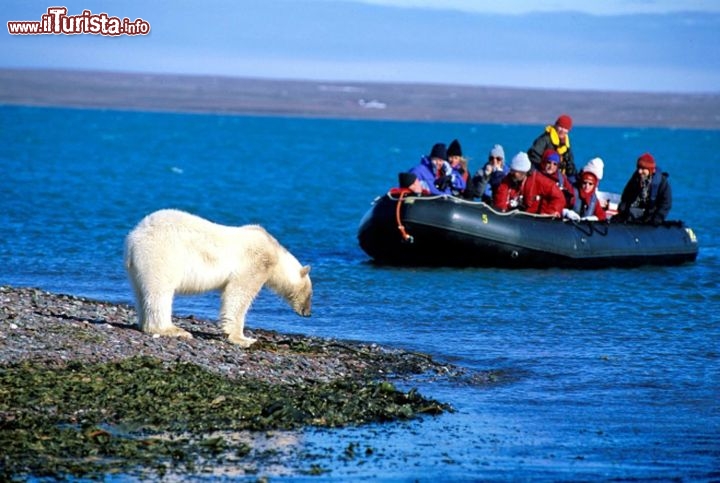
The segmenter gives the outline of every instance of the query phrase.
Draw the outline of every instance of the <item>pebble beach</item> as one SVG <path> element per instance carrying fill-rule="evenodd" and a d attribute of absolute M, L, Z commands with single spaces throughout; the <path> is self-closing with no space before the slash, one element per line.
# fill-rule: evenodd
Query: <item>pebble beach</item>
<path fill-rule="evenodd" d="M 193 317 L 173 318 L 174 323 L 193 333 L 193 340 L 146 335 L 136 328 L 134 307 L 97 301 L 69 295 L 55 294 L 36 289 L 4 286 L 0 289 L 0 323 L 0 364 L 4 365 L 24 361 L 35 361 L 50 366 L 58 366 L 72 360 L 90 363 L 119 361 L 133 356 L 151 356 L 167 362 L 188 362 L 230 378 L 259 378 L 271 383 L 326 382 L 339 378 L 370 375 L 380 377 L 390 373 L 416 373 L 431 370 L 443 373 L 460 369 L 433 362 L 428 356 L 393 350 L 378 346 L 308 337 L 246 328 L 246 334 L 259 339 L 248 351 L 227 341 L 221 329 L 212 321 L 200 320 Z"/>
<path fill-rule="evenodd" d="M 230 343 L 215 322 L 187 317 L 172 320 L 194 336 L 188 340 L 147 335 L 136 328 L 134 307 L 29 288 L 2 286 L 0 290 L 0 365 L 4 390 L 0 392 L 0 427 L 5 450 L 0 478 L 13 480 L 42 475 L 54 477 L 95 477 L 110 471 L 144 477 L 166 475 L 182 463 L 182 475 L 198 470 L 197 462 L 219 457 L 225 462 L 226 453 L 246 453 L 247 462 L 235 461 L 233 467 L 248 465 L 247 472 L 258 473 L 258 456 L 251 453 L 252 443 L 241 442 L 241 450 L 221 438 L 209 436 L 214 428 L 249 431 L 256 436 L 264 431 L 294 429 L 306 426 L 330 427 L 398 420 L 453 411 L 448 405 L 395 389 L 394 383 L 420 378 L 468 378 L 479 384 L 488 377 L 435 361 L 427 355 L 368 344 L 252 329 L 246 332 L 259 340 L 248 350 Z M 157 444 L 153 434 L 175 435 L 172 449 Z M 220 407 L 230 409 L 237 420 L 229 423 Z M 85 459 L 101 449 L 108 459 Z M 178 388 L 159 391 L 157 387 L 176 383 Z M 184 452 L 179 462 L 167 453 Z M 119 435 L 117 427 L 135 428 Z M 162 449 L 158 454 L 148 453 L 147 447 Z M 123 372 L 146 376 L 140 381 Z M 285 455 L 285 464 L 299 458 Z M 171 409 L 165 417 L 157 407 Z M 209 392 L 206 401 L 194 401 Z M 193 423 L 177 426 L 185 418 Z M 207 417 L 216 411 L 217 421 Z M 208 456 L 206 450 L 219 444 Z M 117 389 L 118 397 L 107 395 Z M 124 408 L 139 406 L 136 412 Z M 313 467 L 302 471 L 323 471 Z M 194 400 L 188 407 L 187 396 Z"/>

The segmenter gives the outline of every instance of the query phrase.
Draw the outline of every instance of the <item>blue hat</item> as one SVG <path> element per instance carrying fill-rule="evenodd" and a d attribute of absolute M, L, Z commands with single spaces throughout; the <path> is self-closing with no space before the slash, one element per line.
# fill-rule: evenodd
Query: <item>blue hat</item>
<path fill-rule="evenodd" d="M 555 164 L 559 164 L 561 160 L 558 152 L 554 150 L 550 149 L 546 149 L 543 154 L 542 157 L 542 161 L 547 161 L 551 162 Z"/>

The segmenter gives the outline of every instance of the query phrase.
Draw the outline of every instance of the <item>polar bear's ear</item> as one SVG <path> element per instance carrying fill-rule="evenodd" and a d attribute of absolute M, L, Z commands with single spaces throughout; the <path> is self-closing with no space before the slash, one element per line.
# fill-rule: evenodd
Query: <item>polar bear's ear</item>
<path fill-rule="evenodd" d="M 311 267 L 308 265 L 304 266 L 303 266 L 300 271 L 301 278 L 306 276 L 309 274 Z"/>

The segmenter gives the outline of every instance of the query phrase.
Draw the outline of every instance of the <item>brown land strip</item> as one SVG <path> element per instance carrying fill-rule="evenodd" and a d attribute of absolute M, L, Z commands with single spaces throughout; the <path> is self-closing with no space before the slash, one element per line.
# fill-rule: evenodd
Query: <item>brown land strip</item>
<path fill-rule="evenodd" d="M 18 69 L 0 69 L 0 105 L 48 106 L 177 112 L 268 115 L 327 118 L 528 124 L 544 124 L 553 121 L 562 111 L 571 114 L 577 125 L 596 126 L 656 127 L 720 129 L 720 93 L 695 94 L 544 90 L 458 85 L 278 80 L 206 76 L 79 71 Z"/>

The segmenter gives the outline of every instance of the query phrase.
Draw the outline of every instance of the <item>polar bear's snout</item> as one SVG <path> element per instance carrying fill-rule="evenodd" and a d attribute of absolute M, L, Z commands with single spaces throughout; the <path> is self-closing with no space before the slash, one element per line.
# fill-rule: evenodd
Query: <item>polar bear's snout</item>
<path fill-rule="evenodd" d="M 311 309 L 313 292 L 312 283 L 309 274 L 310 270 L 310 266 L 308 265 L 301 268 L 300 275 L 300 281 L 296 292 L 292 297 L 292 305 L 295 312 L 299 315 L 305 317 L 311 316 Z"/>
<path fill-rule="evenodd" d="M 311 303 L 312 294 L 304 297 L 294 299 L 297 300 L 291 305 L 295 313 L 303 317 L 311 317 L 311 309 L 312 301 Z"/>
<path fill-rule="evenodd" d="M 308 299 L 306 303 L 298 310 L 296 311 L 298 315 L 305 317 L 310 317 L 311 315 L 311 301 Z"/>
<path fill-rule="evenodd" d="M 302 296 L 297 299 L 300 303 L 293 304 L 293 308 L 296 313 L 301 316 L 306 317 L 311 317 L 312 296 L 312 292 L 310 288 L 309 294 Z M 307 292 L 307 286 L 306 289 Z"/>

